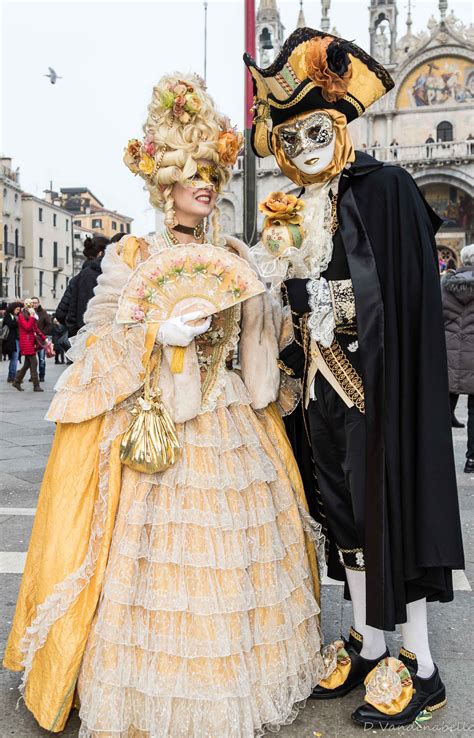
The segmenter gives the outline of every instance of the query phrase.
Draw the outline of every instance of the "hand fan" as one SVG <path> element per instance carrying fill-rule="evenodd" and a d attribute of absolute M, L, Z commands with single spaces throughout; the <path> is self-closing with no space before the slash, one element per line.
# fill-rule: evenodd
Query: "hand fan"
<path fill-rule="evenodd" d="M 225 249 L 207 244 L 189 244 L 173 248 L 168 248 L 150 257 L 136 268 L 123 289 L 119 300 L 117 318 L 118 323 L 145 323 L 161 322 L 175 316 L 196 312 L 203 318 L 233 306 L 265 291 L 255 272 L 247 261 Z"/>

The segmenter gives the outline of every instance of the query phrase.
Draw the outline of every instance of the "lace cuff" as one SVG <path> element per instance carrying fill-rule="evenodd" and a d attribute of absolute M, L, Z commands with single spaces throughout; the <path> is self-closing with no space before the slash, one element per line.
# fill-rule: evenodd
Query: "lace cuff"
<path fill-rule="evenodd" d="M 57 393 L 45 417 L 49 420 L 67 423 L 78 423 L 103 414 L 119 402 L 135 392 L 141 385 L 147 358 L 153 347 L 157 326 L 136 324 L 131 326 L 119 325 L 115 320 L 120 294 L 132 271 L 131 266 L 124 261 L 124 253 L 112 243 L 107 250 L 102 263 L 102 269 L 93 298 L 89 302 L 85 317 L 85 325 L 71 341 L 72 347 L 67 355 L 74 363 L 63 374 L 56 385 Z"/>
<path fill-rule="evenodd" d="M 302 385 L 301 380 L 290 376 L 283 372 L 281 372 L 281 379 L 278 399 L 277 402 L 281 415 L 286 416 L 293 413 L 301 399 L 302 395 Z"/>
<path fill-rule="evenodd" d="M 146 326 L 142 325 L 124 326 L 114 323 L 106 327 L 101 327 L 96 334 L 91 334 L 86 328 L 80 331 L 72 348 L 68 355 L 75 361 L 61 376 L 55 387 L 56 393 L 46 416 L 47 420 L 65 423 L 79 423 L 102 414 L 110 410 L 117 404 L 138 390 L 142 383 L 147 358 L 153 347 L 157 326 Z"/>

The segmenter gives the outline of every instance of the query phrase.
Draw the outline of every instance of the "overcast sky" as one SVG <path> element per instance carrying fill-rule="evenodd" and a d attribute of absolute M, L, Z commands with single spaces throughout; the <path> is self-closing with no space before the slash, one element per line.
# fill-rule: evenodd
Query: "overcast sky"
<path fill-rule="evenodd" d="M 140 235 L 154 229 L 154 216 L 140 183 L 121 162 L 123 148 L 129 138 L 140 135 L 153 85 L 163 73 L 176 70 L 203 73 L 203 2 L 199 0 L 151 0 L 147 2 L 75 0 L 42 1 L 2 0 L 2 132 L 0 146 L 3 154 L 13 157 L 15 166 L 20 166 L 22 187 L 40 197 L 52 179 L 54 187 L 87 186 L 109 208 L 134 217 L 133 231 Z M 244 0 L 208 0 L 208 86 L 220 109 L 242 127 L 244 67 L 242 60 L 244 12 Z M 368 0 L 331 0 L 331 22 L 341 35 L 368 49 Z M 424 29 L 430 14 L 438 15 L 437 0 L 414 0 L 414 31 Z M 278 3 L 287 35 L 294 29 L 299 11 L 299 0 Z M 307 25 L 318 29 L 321 15 L 320 1 L 305 0 L 304 7 Z M 472 3 L 460 1 L 448 4 L 463 21 L 472 22 Z M 405 31 L 406 3 L 399 2 L 398 31 L 400 37 Z M 54 86 L 43 76 L 51 65 L 63 78 Z"/>

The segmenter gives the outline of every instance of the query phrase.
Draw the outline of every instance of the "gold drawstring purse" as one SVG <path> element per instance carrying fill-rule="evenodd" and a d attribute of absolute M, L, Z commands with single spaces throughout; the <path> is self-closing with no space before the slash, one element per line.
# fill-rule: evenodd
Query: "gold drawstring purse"
<path fill-rule="evenodd" d="M 150 361 L 146 371 L 143 395 L 131 411 L 134 418 L 130 426 L 123 436 L 120 447 L 120 458 L 123 464 L 137 471 L 149 474 L 160 473 L 175 463 L 181 453 L 181 449 L 174 424 L 161 399 L 161 393 L 158 388 L 159 372 L 161 363 L 162 349 L 159 348 L 157 358 L 153 385 L 150 386 Z"/>

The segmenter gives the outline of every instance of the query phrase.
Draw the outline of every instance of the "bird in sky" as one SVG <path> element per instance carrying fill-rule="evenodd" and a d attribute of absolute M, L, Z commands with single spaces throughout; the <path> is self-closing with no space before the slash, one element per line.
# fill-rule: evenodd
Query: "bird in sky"
<path fill-rule="evenodd" d="M 54 85 L 58 79 L 62 79 L 62 77 L 58 76 L 58 75 L 54 69 L 48 66 L 49 74 L 45 75 L 44 76 L 49 78 L 52 85 L 53 84 Z"/>

